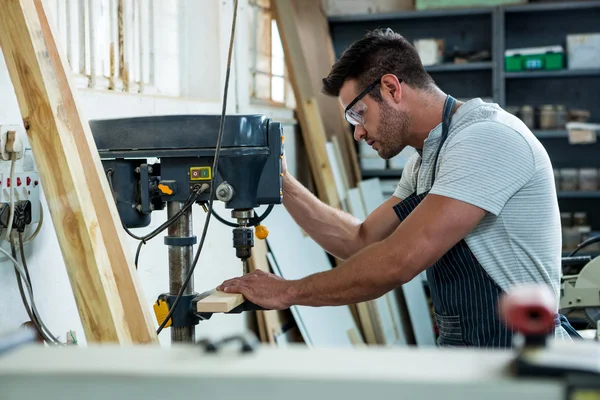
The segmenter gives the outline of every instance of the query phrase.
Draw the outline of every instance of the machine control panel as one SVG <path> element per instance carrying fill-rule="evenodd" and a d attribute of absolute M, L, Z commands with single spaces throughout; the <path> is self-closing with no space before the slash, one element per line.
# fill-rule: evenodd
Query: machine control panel
<path fill-rule="evenodd" d="M 205 181 L 203 180 L 210 181 L 212 178 L 212 168 L 208 166 L 199 166 L 197 167 L 191 167 L 189 172 L 190 180 L 193 181 Z"/>

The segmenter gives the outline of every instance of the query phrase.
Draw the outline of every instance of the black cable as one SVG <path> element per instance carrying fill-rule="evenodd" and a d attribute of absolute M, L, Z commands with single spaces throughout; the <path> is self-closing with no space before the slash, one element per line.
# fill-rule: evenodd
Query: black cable
<path fill-rule="evenodd" d="M 206 189 L 206 186 L 202 186 L 198 189 L 190 193 L 183 206 L 178 212 L 153 231 L 146 235 L 142 236 L 138 236 L 134 234 L 127 228 L 122 221 L 122 225 L 126 233 L 133 238 L 140 241 L 136 252 L 135 261 L 135 267 L 138 268 L 138 263 L 142 245 L 146 244 L 150 240 L 157 236 L 172 225 L 180 217 L 195 203 L 199 195 L 203 193 Z M 108 181 L 111 192 L 116 203 L 116 197 L 113 186 L 112 180 L 112 176 L 114 173 L 114 169 L 109 169 L 106 174 L 107 174 Z"/>
<path fill-rule="evenodd" d="M 31 321 L 34 325 L 38 333 L 45 339 L 44 336 L 45 336 L 37 320 L 30 307 L 26 297 L 22 282 L 22 279 L 16 267 L 14 267 L 15 273 L 22 302 L 27 313 Z M 11 253 L 16 260 L 16 251 L 14 246 L 11 242 Z"/>
<path fill-rule="evenodd" d="M 570 257 L 574 256 L 578 251 L 592 244 L 594 244 L 600 242 L 600 236 L 595 236 L 579 244 L 577 247 L 569 256 Z"/>
<path fill-rule="evenodd" d="M 190 281 L 196 267 L 206 236 L 212 213 L 215 190 L 214 190 L 216 174 L 214 172 L 211 181 L 208 211 L 198 249 L 189 272 L 177 295 L 167 315 L 157 330 L 157 335 L 161 332 L 170 319 Z M 213 162 L 212 171 L 217 171 L 217 168 L 221 145 L 226 113 L 227 101 L 233 47 L 237 17 L 238 0 L 235 0 L 229 48 L 225 83 L 221 117 L 215 152 L 215 157 Z"/>
<path fill-rule="evenodd" d="M 14 268 L 21 298 L 25 309 L 30 319 L 40 336 L 48 343 L 54 343 L 54 341 L 45 333 L 37 316 L 30 306 L 25 294 L 25 293 L 21 277 L 15 265 Z M 27 281 L 30 287 L 33 288 L 26 260 L 23 244 L 22 234 L 19 232 L 19 244 L 22 263 Z M 17 259 L 17 252 L 13 240 L 10 240 L 11 251 L 13 258 Z M 32 290 L 33 295 L 33 289 Z"/>
<path fill-rule="evenodd" d="M 262 222 L 270 213 L 274 207 L 272 203 L 259 218 L 256 216 L 256 212 L 254 213 L 254 217 L 250 219 L 250 223 L 247 226 L 251 227 L 256 226 Z M 237 228 L 241 226 L 237 223 L 234 223 L 226 220 L 222 217 L 214 210 L 210 210 L 217 220 L 229 227 Z"/>

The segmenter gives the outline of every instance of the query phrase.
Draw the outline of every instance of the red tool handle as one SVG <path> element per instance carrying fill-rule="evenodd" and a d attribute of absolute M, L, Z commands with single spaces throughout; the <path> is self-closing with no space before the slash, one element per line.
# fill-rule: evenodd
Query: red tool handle
<path fill-rule="evenodd" d="M 499 309 L 500 315 L 504 322 L 514 330 L 526 335 L 547 335 L 553 331 L 555 322 L 556 308 L 557 310 L 555 295 L 548 287 L 536 285 L 534 286 L 523 286 L 515 288 L 501 298 L 499 302 Z"/>

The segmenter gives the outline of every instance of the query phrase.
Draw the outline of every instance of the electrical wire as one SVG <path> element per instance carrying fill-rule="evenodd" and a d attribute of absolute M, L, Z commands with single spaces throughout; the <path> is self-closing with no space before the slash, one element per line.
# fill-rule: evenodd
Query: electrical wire
<path fill-rule="evenodd" d="M 17 155 L 16 152 L 12 152 L 11 155 L 10 180 L 10 185 L 8 185 L 9 189 L 9 199 L 10 209 L 9 218 L 7 224 L 7 229 L 6 233 L 4 237 L 5 241 L 10 239 L 10 234 L 12 230 L 12 226 L 14 217 L 14 211 L 15 207 L 14 200 L 13 190 L 11 185 L 15 184 L 14 174 L 15 170 L 16 158 Z"/>
<path fill-rule="evenodd" d="M 568 256 L 570 257 L 574 256 L 578 251 L 592 244 L 594 244 L 600 242 L 600 236 L 595 236 L 591 238 L 590 238 L 583 242 L 578 245 L 577 248 Z"/>
<path fill-rule="evenodd" d="M 208 210 L 199 246 L 192 264 L 188 273 L 167 315 L 162 322 L 157 330 L 157 334 L 161 334 L 160 333 L 171 318 L 184 292 L 187 288 L 192 277 L 201 253 L 206 236 L 209 224 L 211 218 L 215 191 L 214 187 L 215 183 L 216 174 L 212 174 Z M 235 35 L 235 29 L 237 20 L 238 0 L 234 0 L 234 5 L 233 16 L 229 46 L 228 56 L 223 99 L 222 110 L 215 154 L 213 162 L 212 171 L 217 171 L 218 162 L 225 121 L 231 64 L 234 39 Z"/>
<path fill-rule="evenodd" d="M 22 280 L 25 284 L 29 297 L 29 301 L 33 315 L 35 315 L 36 319 L 39 324 L 41 330 L 45 331 L 45 333 L 48 337 L 50 343 L 58 345 L 62 345 L 58 340 L 50 331 L 41 318 L 36 306 L 31 285 L 27 280 L 27 276 L 19 262 L 13 257 L 4 249 L 0 246 L 0 252 L 4 254 L 13 264 L 18 272 Z"/>
<path fill-rule="evenodd" d="M 21 277 L 17 268 L 13 266 L 15 273 L 16 277 L 21 298 L 25 309 L 30 319 L 36 328 L 39 334 L 45 339 L 45 334 L 41 328 L 38 321 L 36 317 L 33 313 L 28 303 L 24 289 Z M 12 255 L 15 260 L 17 256 L 14 244 L 15 243 L 11 243 L 11 251 Z M 30 279 L 29 284 L 31 285 Z M 26 277 L 29 279 L 29 276 Z"/>
<path fill-rule="evenodd" d="M 252 227 L 257 225 L 261 223 L 270 213 L 274 207 L 274 204 L 270 204 L 261 217 L 257 217 L 255 211 L 254 214 L 255 216 L 251 219 L 249 224 L 246 226 Z M 215 218 L 219 221 L 227 226 L 231 227 L 236 228 L 240 227 L 240 224 L 231 222 L 226 220 L 222 217 L 213 209 L 211 211 Z"/>
<path fill-rule="evenodd" d="M 29 272 L 28 264 L 27 264 L 24 246 L 23 236 L 21 232 L 18 232 L 18 237 L 19 247 L 22 264 L 24 270 L 30 286 L 31 290 L 32 296 L 34 295 L 33 291 L 33 287 Z M 39 325 L 41 329 L 48 331 L 43 335 L 46 341 L 50 342 L 54 342 L 58 344 L 61 344 L 56 337 L 53 336 L 49 330 L 45 325 L 41 324 L 41 319 L 36 310 L 34 314 Z M 32 299 L 33 302 L 33 296 Z"/>
<path fill-rule="evenodd" d="M 41 230 L 44 221 L 43 214 L 44 211 L 41 200 L 39 201 L 40 211 L 40 220 L 35 230 L 32 234 L 31 236 L 24 240 L 24 244 L 27 244 L 31 242 L 38 235 Z"/>
<path fill-rule="evenodd" d="M 195 191 L 191 192 L 185 202 L 183 207 L 173 216 L 147 235 L 141 236 L 136 235 L 129 230 L 122 221 L 122 225 L 126 233 L 132 238 L 140 241 L 137 248 L 134 263 L 137 270 L 139 258 L 142 246 L 168 228 L 190 208 L 196 201 L 199 195 L 206 191 L 208 189 L 208 185 L 204 184 Z M 116 204 L 116 194 L 114 190 L 112 179 L 114 173 L 114 169 L 109 169 L 106 174 L 111 192 Z"/>

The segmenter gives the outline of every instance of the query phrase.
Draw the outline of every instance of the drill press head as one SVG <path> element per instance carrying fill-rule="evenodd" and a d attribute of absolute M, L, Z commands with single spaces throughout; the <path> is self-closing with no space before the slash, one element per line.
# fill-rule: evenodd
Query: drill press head
<path fill-rule="evenodd" d="M 244 262 L 250 257 L 253 244 L 253 233 L 252 224 L 254 209 L 262 205 L 273 205 L 282 203 L 282 170 L 283 142 L 282 125 L 262 115 L 233 115 L 225 118 L 217 168 L 212 170 L 218 142 L 218 135 L 221 119 L 220 115 L 176 115 L 90 121 L 90 126 L 106 172 L 111 171 L 110 176 L 118 211 L 126 227 L 143 227 L 150 224 L 150 215 L 153 210 L 162 209 L 167 202 L 174 201 L 184 202 L 203 185 L 208 184 L 210 188 L 197 196 L 196 202 L 205 205 L 213 192 L 216 200 L 223 202 L 237 223 L 233 231 L 233 242 L 237 257 Z M 148 164 L 148 159 L 160 159 L 156 164 Z"/>

